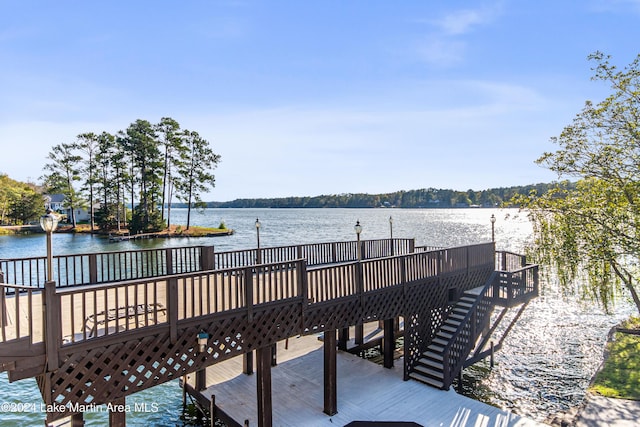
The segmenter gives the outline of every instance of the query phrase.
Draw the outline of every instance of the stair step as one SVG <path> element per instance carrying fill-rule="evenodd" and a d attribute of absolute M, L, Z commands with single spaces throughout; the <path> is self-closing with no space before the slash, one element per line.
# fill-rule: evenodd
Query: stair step
<path fill-rule="evenodd" d="M 427 348 L 427 351 L 431 351 L 434 353 L 438 354 L 442 354 L 444 350 L 444 346 L 431 343 Z"/>
<path fill-rule="evenodd" d="M 438 353 L 431 351 L 428 350 L 423 353 L 422 354 L 423 357 L 429 359 L 442 362 L 443 361 L 443 357 L 441 353 Z"/>
<path fill-rule="evenodd" d="M 437 345 L 441 346 L 444 348 L 448 343 L 448 341 L 440 339 L 441 338 L 436 338 L 432 340 L 432 344 L 433 343 Z"/>
<path fill-rule="evenodd" d="M 455 319 L 447 318 L 443 324 L 457 328 L 461 323 L 461 322 Z"/>
<path fill-rule="evenodd" d="M 446 325 L 444 325 L 441 327 L 441 331 L 445 331 L 447 332 L 454 333 L 457 331 L 457 327 L 450 326 Z"/>
<path fill-rule="evenodd" d="M 449 315 L 449 319 L 451 319 L 461 321 L 465 318 L 466 311 L 465 314 L 461 314 L 453 313 Z"/>
<path fill-rule="evenodd" d="M 455 307 L 453 310 L 454 313 L 458 313 L 464 316 L 466 316 L 466 315 L 469 311 L 468 309 L 459 307 Z"/>
<path fill-rule="evenodd" d="M 475 302 L 476 298 L 471 296 L 464 296 L 460 298 L 460 301 L 468 302 L 472 303 Z"/>
<path fill-rule="evenodd" d="M 438 380 L 442 381 L 443 379 L 443 375 L 442 371 L 434 370 L 421 365 L 417 365 L 414 369 L 419 373 L 428 377 Z"/>
<path fill-rule="evenodd" d="M 420 364 L 429 368 L 439 370 L 441 373 L 443 370 L 443 365 L 442 361 L 437 361 L 429 359 L 423 357 L 418 360 L 418 364 Z"/>
<path fill-rule="evenodd" d="M 449 340 L 453 337 L 453 334 L 442 331 L 440 331 L 435 335 L 438 337 L 448 341 Z"/>
<path fill-rule="evenodd" d="M 464 301 L 460 301 L 455 305 L 461 307 L 470 308 L 472 307 L 472 303 L 462 302 Z"/>
<path fill-rule="evenodd" d="M 443 382 L 429 377 L 427 377 L 416 372 L 409 373 L 409 377 L 416 380 L 437 388 L 442 389 L 443 385 Z"/>

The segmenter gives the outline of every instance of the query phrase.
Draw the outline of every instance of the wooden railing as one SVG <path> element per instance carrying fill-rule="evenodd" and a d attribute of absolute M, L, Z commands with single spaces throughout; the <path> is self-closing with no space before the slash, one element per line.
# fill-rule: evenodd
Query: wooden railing
<path fill-rule="evenodd" d="M 37 288 L 25 286 L 0 283 L 0 344 L 5 342 L 16 341 L 26 339 L 30 344 L 42 342 L 43 338 L 44 325 L 42 314 L 44 310 L 42 294 L 42 290 Z"/>
<path fill-rule="evenodd" d="M 494 272 L 483 288 L 477 299 L 474 302 L 452 337 L 448 342 L 443 351 L 443 389 L 448 389 L 457 373 L 463 366 L 466 359 L 476 343 L 476 341 L 480 334 L 489 324 L 492 310 L 494 306 L 493 295 L 493 284 L 496 278 L 496 273 Z"/>
<path fill-rule="evenodd" d="M 61 287 L 114 282 L 163 276 L 172 274 L 211 270 L 281 262 L 303 258 L 312 266 L 353 261 L 357 260 L 357 242 L 333 242 L 220 252 L 215 252 L 213 246 L 185 247 L 63 255 L 53 256 L 53 280 Z M 4 283 L 30 286 L 43 287 L 46 280 L 47 257 L 32 257 L 17 259 L 0 259 L 0 272 L 4 272 Z M 362 260 L 411 253 L 414 249 L 414 239 L 361 240 Z"/>
<path fill-rule="evenodd" d="M 473 349 L 482 331 L 489 326 L 492 311 L 496 305 L 510 307 L 527 302 L 539 295 L 538 285 L 538 265 L 527 264 L 524 256 L 508 252 L 499 252 L 496 257 L 497 266 L 503 268 L 512 268 L 512 271 L 495 271 L 483 288 L 480 294 L 455 332 L 443 351 L 444 383 L 443 388 L 448 389 L 457 373 L 462 369 L 469 354 Z"/>
<path fill-rule="evenodd" d="M 307 260 L 308 266 L 315 266 L 357 261 L 357 241 L 348 241 L 346 242 L 332 242 L 253 249 L 240 250 L 215 253 L 215 268 L 231 268 L 256 264 L 279 262 L 303 258 Z M 361 241 L 361 249 L 362 259 L 371 259 L 414 252 L 414 239 L 383 239 L 381 240 L 367 240 Z"/>
<path fill-rule="evenodd" d="M 473 267 L 493 263 L 493 245 L 485 244 L 345 263 L 307 269 L 306 260 L 302 259 L 226 269 L 169 275 L 103 284 L 56 288 L 54 282 L 47 282 L 44 293 L 40 288 L 1 284 L 0 316 L 9 316 L 13 321 L 3 327 L 2 342 L 29 336 L 33 342 L 42 342 L 52 332 L 54 345 L 63 346 L 151 326 L 167 324 L 175 331 L 179 322 L 190 321 L 199 317 L 245 310 L 252 311 L 254 307 L 262 304 L 291 302 L 310 306 L 321 303 L 338 303 L 341 299 L 374 293 L 387 288 L 454 272 L 453 265 L 461 272 Z M 43 326 L 43 300 L 46 301 L 46 315 L 51 317 L 46 335 Z M 26 310 L 28 317 L 19 316 Z"/>
<path fill-rule="evenodd" d="M 197 246 L 193 247 L 165 248 L 142 250 L 103 252 L 86 254 L 58 255 L 53 257 L 53 280 L 60 287 L 113 282 L 138 279 L 159 276 L 176 273 L 186 273 L 213 267 L 212 264 L 207 265 L 207 258 L 212 258 L 207 252 L 213 253 L 213 247 Z M 28 286 L 43 287 L 46 280 L 47 262 L 46 257 L 32 257 L 19 259 L 0 259 L 0 269 L 4 274 L 4 282 L 8 283 Z"/>

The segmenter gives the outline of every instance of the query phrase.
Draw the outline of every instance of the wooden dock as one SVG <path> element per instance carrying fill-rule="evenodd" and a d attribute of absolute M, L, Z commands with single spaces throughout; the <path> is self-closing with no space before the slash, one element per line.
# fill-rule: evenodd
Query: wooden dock
<path fill-rule="evenodd" d="M 415 381 L 403 381 L 402 361 L 397 361 L 394 368 L 389 369 L 346 352 L 339 352 L 337 357 L 338 403 L 338 413 L 332 416 L 323 413 L 323 358 L 321 334 L 290 339 L 286 350 L 284 342 L 278 342 L 278 365 L 272 368 L 273 400 L 273 426 L 343 426 L 354 421 L 393 421 L 414 422 L 424 426 L 537 426 L 542 424 L 457 394 L 454 390 L 447 391 L 439 390 Z M 250 426 L 257 426 L 256 375 L 242 374 L 242 356 L 206 368 L 206 388 L 200 395 L 210 401 L 213 395 L 217 407 L 241 426 L 248 419 Z M 193 374 L 188 381 L 190 385 L 194 384 Z"/>
<path fill-rule="evenodd" d="M 417 247 L 410 238 L 359 242 L 334 242 L 222 252 L 215 252 L 213 247 L 193 247 L 64 255 L 54 258 L 0 259 L 0 370 L 7 371 L 11 381 L 35 376 L 45 404 L 80 405 L 124 402 L 129 395 L 183 376 L 191 376 L 193 392 L 219 386 L 216 396 L 241 396 L 236 406 L 254 408 L 245 413 L 233 413 L 233 419 L 249 419 L 259 426 L 286 425 L 291 414 L 300 414 L 293 424 L 314 425 L 314 420 L 345 423 L 350 420 L 413 419 L 424 423 L 440 412 L 452 425 L 465 425 L 471 417 L 477 425 L 509 425 L 515 418 L 504 412 L 473 412 L 466 403 L 451 407 L 430 403 L 427 386 L 406 382 L 432 342 L 440 349 L 441 388 L 447 391 L 480 334 L 489 329 L 485 323 L 492 306 L 520 304 L 538 296 L 537 267 L 516 254 L 496 253 L 493 242 L 432 250 Z M 372 329 L 361 329 L 365 322 L 382 338 L 384 369 L 336 350 L 352 347 L 344 340 L 351 335 L 359 345 L 372 345 Z M 401 359 L 393 362 L 398 318 L 403 320 L 404 341 Z M 124 413 L 112 412 L 111 426 L 125 426 Z M 272 349 L 280 346 L 273 384 L 271 379 Z M 221 379 L 207 378 L 211 372 L 220 375 L 228 359 L 235 363 Z M 482 286 L 483 293 L 461 300 L 466 291 Z M 48 423 L 72 414 L 50 411 Z M 41 283 L 50 262 L 55 280 Z M 458 327 L 451 331 L 447 316 L 458 316 Z M 234 382 L 241 384 L 225 391 L 221 389 Z M 82 420 L 82 413 L 73 414 L 76 423 Z M 464 314 L 452 309 L 465 304 Z M 319 344 L 318 333 L 326 338 Z"/>

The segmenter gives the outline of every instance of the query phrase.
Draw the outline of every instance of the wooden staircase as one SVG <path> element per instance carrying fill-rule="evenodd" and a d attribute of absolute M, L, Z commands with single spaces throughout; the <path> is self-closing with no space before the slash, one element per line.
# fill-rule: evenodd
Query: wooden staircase
<path fill-rule="evenodd" d="M 435 337 L 420 358 L 409 376 L 414 379 L 440 389 L 448 389 L 450 384 L 446 385 L 444 365 L 444 356 L 445 350 L 456 333 L 461 327 L 465 319 L 469 317 L 470 312 L 474 307 L 477 301 L 481 297 L 484 286 L 464 292 L 462 296 L 453 308 L 448 317 L 441 326 Z"/>

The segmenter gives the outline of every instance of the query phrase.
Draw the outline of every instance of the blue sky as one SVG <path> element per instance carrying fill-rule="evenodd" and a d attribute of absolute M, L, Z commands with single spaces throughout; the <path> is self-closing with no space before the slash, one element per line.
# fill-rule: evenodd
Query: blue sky
<path fill-rule="evenodd" d="M 217 187 L 202 197 L 206 200 L 367 192 L 376 193 L 432 187 L 464 190 L 547 182 L 557 177 L 533 162 L 544 152 L 555 149 L 549 140 L 569 124 L 587 100 L 600 101 L 610 92 L 605 83 L 592 81 L 588 55 L 598 49 L 612 56 L 612 62 L 623 68 L 640 53 L 640 0 L 564 1 L 281 1 L 28 1 L 0 0 L 0 172 L 19 180 L 37 181 L 52 145 L 73 141 L 80 132 L 117 132 L 139 118 L 155 122 L 166 115 L 175 119 L 185 128 L 199 132 L 223 158 L 216 172 Z"/>

